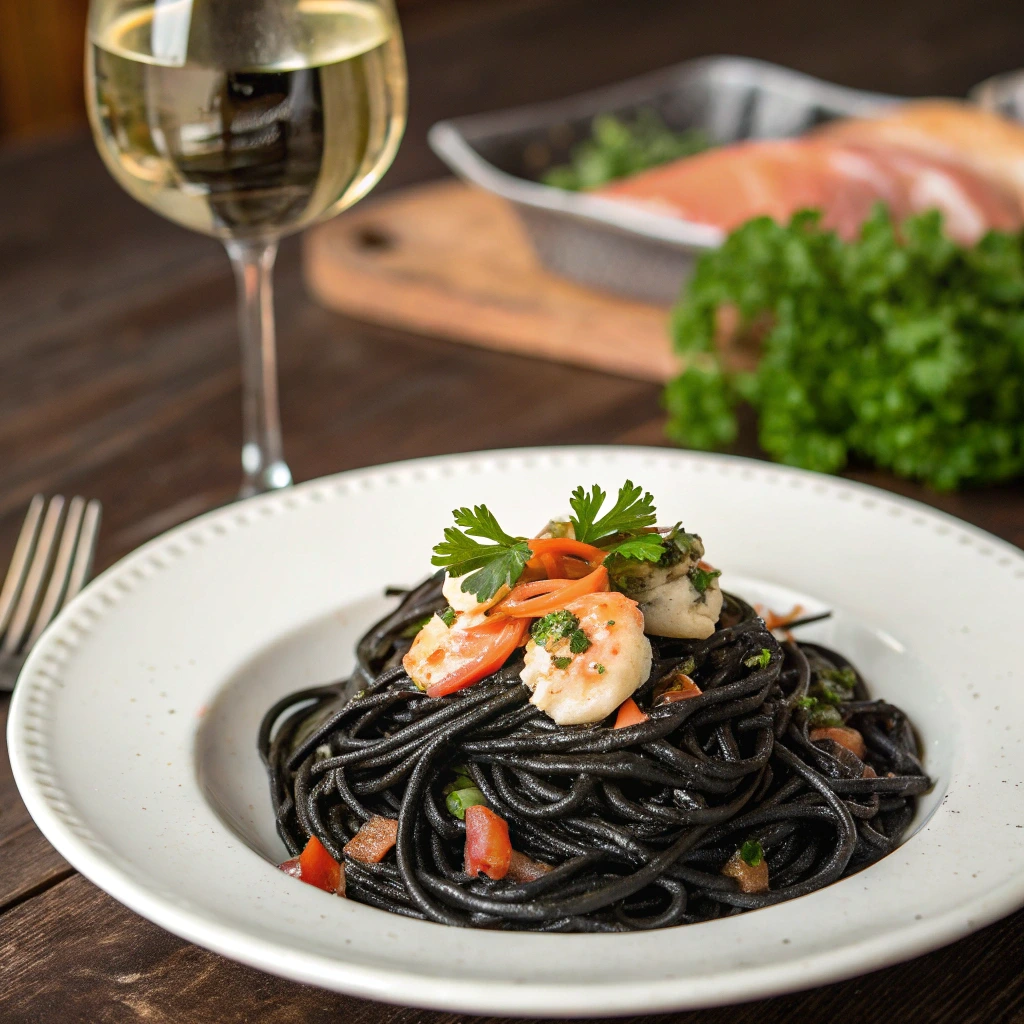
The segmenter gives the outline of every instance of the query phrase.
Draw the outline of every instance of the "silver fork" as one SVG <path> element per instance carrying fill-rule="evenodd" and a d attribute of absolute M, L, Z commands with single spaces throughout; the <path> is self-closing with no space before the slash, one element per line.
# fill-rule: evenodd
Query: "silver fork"
<path fill-rule="evenodd" d="M 91 571 L 101 517 L 101 503 L 75 496 L 67 503 L 62 496 L 54 496 L 47 502 L 43 495 L 36 495 L 31 501 L 0 596 L 0 691 L 12 690 L 29 650 L 62 607 L 82 589 Z"/>

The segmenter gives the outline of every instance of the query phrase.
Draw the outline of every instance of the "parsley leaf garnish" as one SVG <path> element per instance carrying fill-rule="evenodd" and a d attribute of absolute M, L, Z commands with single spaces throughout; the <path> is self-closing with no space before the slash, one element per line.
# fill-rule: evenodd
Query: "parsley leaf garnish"
<path fill-rule="evenodd" d="M 555 667 L 561 670 L 567 669 L 571 663 L 572 659 L 571 657 L 557 657 L 552 660 Z"/>
<path fill-rule="evenodd" d="M 617 555 L 622 557 L 653 562 L 659 562 L 663 555 L 665 548 L 663 539 L 657 533 L 650 533 L 627 539 L 612 546 L 609 550 L 608 560 Z"/>
<path fill-rule="evenodd" d="M 656 510 L 653 503 L 653 496 L 628 480 L 620 488 L 615 504 L 608 512 L 598 518 L 608 494 L 595 483 L 588 493 L 580 485 L 573 491 L 570 504 L 575 514 L 570 517 L 576 539 L 585 543 L 595 544 L 613 535 L 635 533 L 656 524 Z"/>
<path fill-rule="evenodd" d="M 500 526 L 494 516 L 484 504 L 471 508 L 456 509 L 453 513 L 456 526 L 446 528 L 444 534 L 445 540 L 433 548 L 432 565 L 444 567 L 450 576 L 457 577 L 469 574 L 461 585 L 462 591 L 475 594 L 479 603 L 490 599 L 505 585 L 512 587 L 520 576 L 532 553 L 525 539 L 507 534 Z M 490 544 L 481 544 L 476 537 L 494 541 Z"/>
<path fill-rule="evenodd" d="M 456 611 L 451 607 L 449 606 L 437 613 L 440 618 L 450 629 L 456 620 Z"/>

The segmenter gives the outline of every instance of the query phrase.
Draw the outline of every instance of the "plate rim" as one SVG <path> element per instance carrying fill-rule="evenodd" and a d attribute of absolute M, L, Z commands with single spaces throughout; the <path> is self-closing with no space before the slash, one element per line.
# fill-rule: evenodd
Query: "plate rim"
<path fill-rule="evenodd" d="M 711 975 L 706 987 L 689 978 L 645 982 L 643 993 L 617 983 L 570 985 L 559 983 L 476 979 L 458 982 L 391 968 L 344 962 L 341 958 L 288 950 L 278 941 L 256 936 L 187 908 L 176 907 L 168 894 L 152 890 L 108 860 L 60 815 L 24 744 L 34 690 L 19 684 L 12 699 L 7 734 L 13 775 L 27 809 L 46 838 L 76 869 L 127 907 L 184 939 L 270 973 L 370 999 L 458 1012 L 551 1016 L 596 1015 L 666 1011 L 724 1004 L 780 994 L 837 981 L 909 959 L 951 942 L 1006 915 L 1024 903 L 1024 871 L 962 905 L 920 921 L 808 957 L 760 966 L 744 965 Z M 576 445 L 498 449 L 419 458 L 343 471 L 207 512 L 147 542 L 106 569 L 59 615 L 32 652 L 21 674 L 27 680 L 38 670 L 53 636 L 105 586 L 135 571 L 153 555 L 244 510 L 254 514 L 284 512 L 343 482 L 407 472 L 449 462 L 465 464 L 546 456 L 574 459 L 612 451 L 623 456 L 669 458 L 736 467 L 806 482 L 896 506 L 958 529 L 1024 565 L 1024 552 L 1011 543 L 939 509 L 871 485 L 738 456 L 625 445 Z"/>

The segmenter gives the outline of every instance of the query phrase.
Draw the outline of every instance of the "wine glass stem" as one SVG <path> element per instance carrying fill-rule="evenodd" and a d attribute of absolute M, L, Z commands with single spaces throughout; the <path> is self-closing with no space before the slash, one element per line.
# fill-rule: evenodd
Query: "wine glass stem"
<path fill-rule="evenodd" d="M 239 324 L 242 353 L 243 430 L 242 460 L 243 480 L 240 492 L 241 497 L 289 486 L 293 478 L 283 456 L 278 397 L 272 275 L 278 243 L 231 240 L 225 244 L 237 280 Z"/>

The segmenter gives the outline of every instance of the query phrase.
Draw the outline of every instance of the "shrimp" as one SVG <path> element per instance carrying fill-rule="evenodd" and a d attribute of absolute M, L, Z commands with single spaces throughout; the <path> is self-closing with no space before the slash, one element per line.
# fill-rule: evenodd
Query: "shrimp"
<path fill-rule="evenodd" d="M 542 645 L 532 638 L 527 644 L 521 679 L 533 692 L 531 703 L 543 710 L 560 726 L 599 722 L 613 712 L 648 679 L 652 664 L 652 648 L 644 632 L 644 618 L 635 601 L 617 592 L 601 592 L 586 595 L 569 602 L 560 616 L 558 629 Z M 580 631 L 589 645 L 581 651 Z"/>
<path fill-rule="evenodd" d="M 644 562 L 630 559 L 616 559 L 609 571 L 615 586 L 636 600 L 644 617 L 647 632 L 654 635 L 687 639 L 706 639 L 714 633 L 721 610 L 723 597 L 716 575 L 709 576 L 710 567 L 701 562 L 705 550 L 699 536 L 673 530 L 665 539 L 667 554 L 659 563 Z"/>
<path fill-rule="evenodd" d="M 450 628 L 439 615 L 432 616 L 418 632 L 409 651 L 403 656 L 403 667 L 416 686 L 431 696 L 443 696 L 461 689 L 498 670 L 522 641 L 526 632 L 526 620 L 509 619 L 503 616 L 486 617 L 482 612 L 469 612 L 458 615 Z"/>

